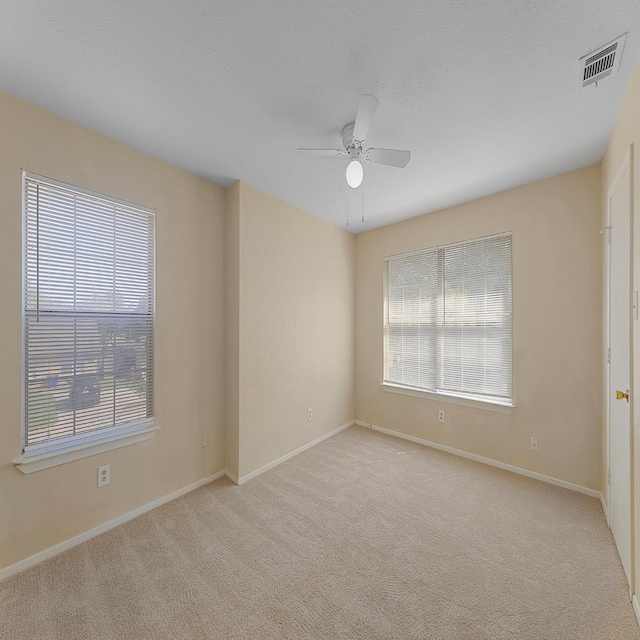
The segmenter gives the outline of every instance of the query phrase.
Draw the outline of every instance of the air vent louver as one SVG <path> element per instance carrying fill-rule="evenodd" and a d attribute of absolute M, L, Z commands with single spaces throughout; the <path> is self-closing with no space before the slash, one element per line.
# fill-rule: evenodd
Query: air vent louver
<path fill-rule="evenodd" d="M 581 58 L 579 62 L 578 88 L 580 89 L 597 82 L 617 72 L 619 66 L 626 35 L 624 34 L 615 40 L 605 45 Z"/>

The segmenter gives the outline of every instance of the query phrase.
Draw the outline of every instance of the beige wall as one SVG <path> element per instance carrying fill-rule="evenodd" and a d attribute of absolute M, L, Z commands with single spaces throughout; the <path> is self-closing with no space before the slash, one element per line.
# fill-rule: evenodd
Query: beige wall
<path fill-rule="evenodd" d="M 601 226 L 607 225 L 607 194 L 629 148 L 633 145 L 632 153 L 633 193 L 640 194 L 640 173 L 638 169 L 640 146 L 640 63 L 638 63 L 623 102 L 602 163 L 602 189 Z M 640 333 L 638 329 L 638 321 L 633 322 L 633 359 L 634 363 L 633 410 L 633 419 L 634 459 L 632 468 L 633 476 L 634 513 L 635 529 L 633 543 L 634 549 L 640 549 L 640 470 L 640 374 Z M 640 198 L 636 196 L 633 203 L 633 290 L 640 290 Z M 603 493 L 606 499 L 607 446 L 606 448 L 607 424 L 603 416 L 602 443 L 602 481 Z M 635 585 L 640 584 L 640 562 L 635 561 Z M 607 371 L 606 364 L 603 359 L 602 366 L 604 381 Z M 606 309 L 607 301 L 603 298 L 603 309 Z"/>
<path fill-rule="evenodd" d="M 354 265 L 355 239 L 351 234 L 262 192 L 244 183 L 240 183 L 239 268 L 239 476 L 244 476 L 348 422 L 354 418 Z M 313 408 L 313 421 L 307 422 L 307 408 Z"/>
<path fill-rule="evenodd" d="M 223 262 L 223 190 L 219 187 L 124 146 L 6 94 L 0 94 L 0 274 L 0 521 L 0 569 L 224 468 L 223 359 L 224 295 Z M 21 215 L 21 169 L 156 209 L 157 240 L 156 411 L 159 430 L 154 439 L 26 475 L 13 468 L 12 460 L 20 454 L 21 397 L 21 289 L 22 267 Z M 97 466 L 111 464 L 111 485 L 97 490 Z M 202 448 L 203 432 L 207 431 L 209 447 Z"/>
<path fill-rule="evenodd" d="M 600 490 L 601 372 L 601 300 L 600 166 L 593 166 L 357 236 L 356 249 L 356 419 L 594 489 Z M 385 256 L 507 231 L 513 233 L 513 390 L 516 409 L 507 414 L 391 393 L 381 388 L 383 347 L 383 260 Z M 539 438 L 539 453 L 529 451 L 529 436 Z M 446 424 L 437 423 L 437 409 L 445 408 Z"/>

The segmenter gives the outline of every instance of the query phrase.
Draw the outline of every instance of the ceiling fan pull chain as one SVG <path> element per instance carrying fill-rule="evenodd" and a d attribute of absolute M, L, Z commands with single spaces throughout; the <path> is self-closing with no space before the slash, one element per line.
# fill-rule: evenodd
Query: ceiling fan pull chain
<path fill-rule="evenodd" d="M 362 222 L 363 224 L 365 220 L 364 213 L 364 183 L 362 186 L 362 195 L 361 199 L 362 207 Z"/>

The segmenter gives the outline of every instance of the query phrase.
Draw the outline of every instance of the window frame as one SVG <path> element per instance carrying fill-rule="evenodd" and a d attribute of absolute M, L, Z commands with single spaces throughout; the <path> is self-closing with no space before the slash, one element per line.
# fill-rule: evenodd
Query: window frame
<path fill-rule="evenodd" d="M 441 401 L 448 403 L 472 407 L 502 413 L 511 413 L 516 406 L 513 373 L 513 233 L 508 231 L 466 239 L 461 241 L 428 247 L 396 254 L 385 256 L 383 260 L 383 327 L 382 379 L 380 386 L 382 390 L 403 395 Z M 435 252 L 438 265 L 441 259 L 440 252 L 445 249 L 462 246 L 484 240 L 504 238 L 509 236 L 511 244 L 510 276 L 511 280 L 511 327 L 510 380 L 511 394 L 510 398 L 434 388 L 418 387 L 385 379 L 387 370 L 389 288 L 387 263 L 390 259 L 431 252 Z M 435 375 L 436 379 L 440 378 L 442 362 L 437 358 Z M 437 320 L 436 325 L 438 332 L 442 328 Z M 438 296 L 442 295 L 442 291 L 438 290 Z"/>
<path fill-rule="evenodd" d="M 156 424 L 155 403 L 156 321 L 156 238 L 155 209 L 143 206 L 26 171 L 22 171 L 21 183 L 22 195 L 21 211 L 22 219 L 22 260 L 21 327 L 22 331 L 21 350 L 21 424 L 20 455 L 14 459 L 14 466 L 26 474 L 106 451 L 151 439 L 159 428 Z M 153 302 L 151 306 L 151 359 L 153 368 L 150 389 L 153 405 L 153 415 L 140 419 L 37 443 L 27 444 L 27 426 L 26 421 L 28 365 L 26 360 L 27 352 L 26 336 L 27 326 L 27 227 L 28 223 L 27 206 L 27 184 L 29 180 L 38 182 L 78 194 L 136 210 L 154 217 L 152 241 L 153 269 L 152 285 L 153 295 Z"/>

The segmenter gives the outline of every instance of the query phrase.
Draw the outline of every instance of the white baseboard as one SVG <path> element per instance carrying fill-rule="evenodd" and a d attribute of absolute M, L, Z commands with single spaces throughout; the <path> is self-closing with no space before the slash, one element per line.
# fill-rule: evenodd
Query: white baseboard
<path fill-rule="evenodd" d="M 632 601 L 633 609 L 638 623 L 640 626 L 640 604 L 635 594 L 632 597 Z"/>
<path fill-rule="evenodd" d="M 238 479 L 237 477 L 227 470 L 225 472 L 226 477 L 230 479 L 233 483 L 237 485 L 239 484 Z"/>
<path fill-rule="evenodd" d="M 363 422 L 358 420 L 354 420 L 354 424 L 365 428 L 371 428 L 372 425 L 369 423 Z"/>
<path fill-rule="evenodd" d="M 355 421 L 350 421 L 323 435 L 285 455 L 241 477 L 237 481 L 229 474 L 227 474 L 230 479 L 240 485 L 275 467 L 289 459 L 331 437 L 353 425 Z"/>
<path fill-rule="evenodd" d="M 27 569 L 45 560 L 55 556 L 113 528 L 137 517 L 151 510 L 186 494 L 225 475 L 226 471 L 222 470 L 208 477 L 204 478 L 144 505 L 119 516 L 100 525 L 28 557 L 0 570 L 0 581 Z"/>
<path fill-rule="evenodd" d="M 437 443 L 387 429 L 371 424 L 371 429 L 377 431 L 443 451 L 505 470 L 534 479 L 575 491 L 596 498 L 601 498 L 601 493 L 595 490 L 525 469 L 461 450 Z"/>

